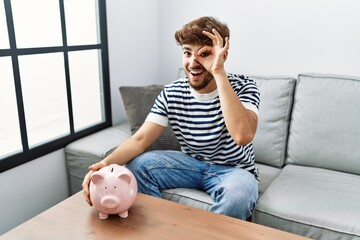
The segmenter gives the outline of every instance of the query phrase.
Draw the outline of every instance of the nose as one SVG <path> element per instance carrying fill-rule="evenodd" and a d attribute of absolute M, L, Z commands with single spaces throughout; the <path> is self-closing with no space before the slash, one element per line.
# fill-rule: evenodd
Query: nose
<path fill-rule="evenodd" d="M 196 67 L 200 65 L 201 65 L 197 60 L 195 56 L 193 54 L 189 60 L 189 67 L 192 68 Z"/>
<path fill-rule="evenodd" d="M 119 199 L 112 196 L 107 196 L 103 198 L 101 202 L 104 207 L 109 208 L 113 208 L 117 207 L 119 203 Z"/>

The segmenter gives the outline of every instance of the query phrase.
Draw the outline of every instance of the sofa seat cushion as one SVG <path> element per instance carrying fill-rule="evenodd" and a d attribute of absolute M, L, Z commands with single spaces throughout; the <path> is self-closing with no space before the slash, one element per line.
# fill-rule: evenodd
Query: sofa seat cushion
<path fill-rule="evenodd" d="M 213 201 L 210 196 L 206 193 L 202 191 L 194 189 L 178 188 L 174 189 L 167 189 L 162 191 L 162 197 L 165 199 L 180 203 L 197 208 L 199 208 L 205 210 L 210 210 L 212 205 L 213 205 Z"/>
<path fill-rule="evenodd" d="M 254 221 L 260 224 L 305 236 L 316 239 L 360 239 L 360 176 L 329 170 L 319 168 L 291 165 L 287 165 L 273 181 L 259 199 L 256 208 L 254 216 Z"/>
<path fill-rule="evenodd" d="M 82 189 L 82 182 L 85 175 L 88 171 L 88 167 L 93 164 L 102 160 L 109 151 L 119 145 L 123 141 L 130 137 L 131 134 L 128 122 L 124 122 L 116 126 L 107 128 L 73 142 L 66 146 L 65 151 L 66 165 L 67 169 L 70 188 L 70 193 L 74 194 Z"/>
<path fill-rule="evenodd" d="M 259 177 L 260 181 L 259 186 L 259 193 L 260 195 L 265 192 L 266 189 L 269 185 L 275 178 L 279 173 L 280 173 L 281 169 L 271 166 L 257 163 L 257 166 L 259 170 Z"/>

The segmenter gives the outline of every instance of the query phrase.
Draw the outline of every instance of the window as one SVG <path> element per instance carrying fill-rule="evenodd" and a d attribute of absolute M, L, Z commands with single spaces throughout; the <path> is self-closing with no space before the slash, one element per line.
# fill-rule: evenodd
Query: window
<path fill-rule="evenodd" d="M 108 59 L 105 0 L 0 0 L 0 173 L 63 147 L 72 141 L 111 125 Z"/>

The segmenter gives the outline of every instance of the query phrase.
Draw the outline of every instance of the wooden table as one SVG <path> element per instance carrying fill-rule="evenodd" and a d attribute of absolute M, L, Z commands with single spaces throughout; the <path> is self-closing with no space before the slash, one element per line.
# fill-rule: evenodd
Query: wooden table
<path fill-rule="evenodd" d="M 116 239 L 149 239 L 153 240 L 166 239 L 182 239 L 180 240 L 204 239 L 208 240 L 213 239 L 243 239 L 250 240 L 254 239 L 269 240 L 274 240 L 289 239 L 293 240 L 308 239 L 303 237 L 267 227 L 218 214 L 216 214 L 166 200 L 156 198 L 141 194 L 138 195 L 134 204 L 130 210 L 128 218 L 123 219 L 116 215 L 110 215 L 108 219 L 104 220 L 99 219 L 98 213 L 96 209 L 87 205 L 80 192 L 78 193 L 6 233 L 0 237 L 0 240 L 10 239 L 15 240 L 52 239 L 50 240 L 73 240 L 84 239 L 88 240 L 95 239 L 107 240 Z"/>

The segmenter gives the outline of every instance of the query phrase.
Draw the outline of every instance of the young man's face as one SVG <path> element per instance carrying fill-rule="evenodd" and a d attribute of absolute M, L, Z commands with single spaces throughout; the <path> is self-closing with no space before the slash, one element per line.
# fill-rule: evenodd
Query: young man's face
<path fill-rule="evenodd" d="M 182 46 L 183 60 L 183 64 L 184 70 L 188 78 L 189 83 L 197 92 L 201 93 L 205 93 L 210 92 L 214 90 L 214 84 L 213 77 L 195 58 L 195 54 L 204 46 L 200 45 L 185 44 Z"/>

